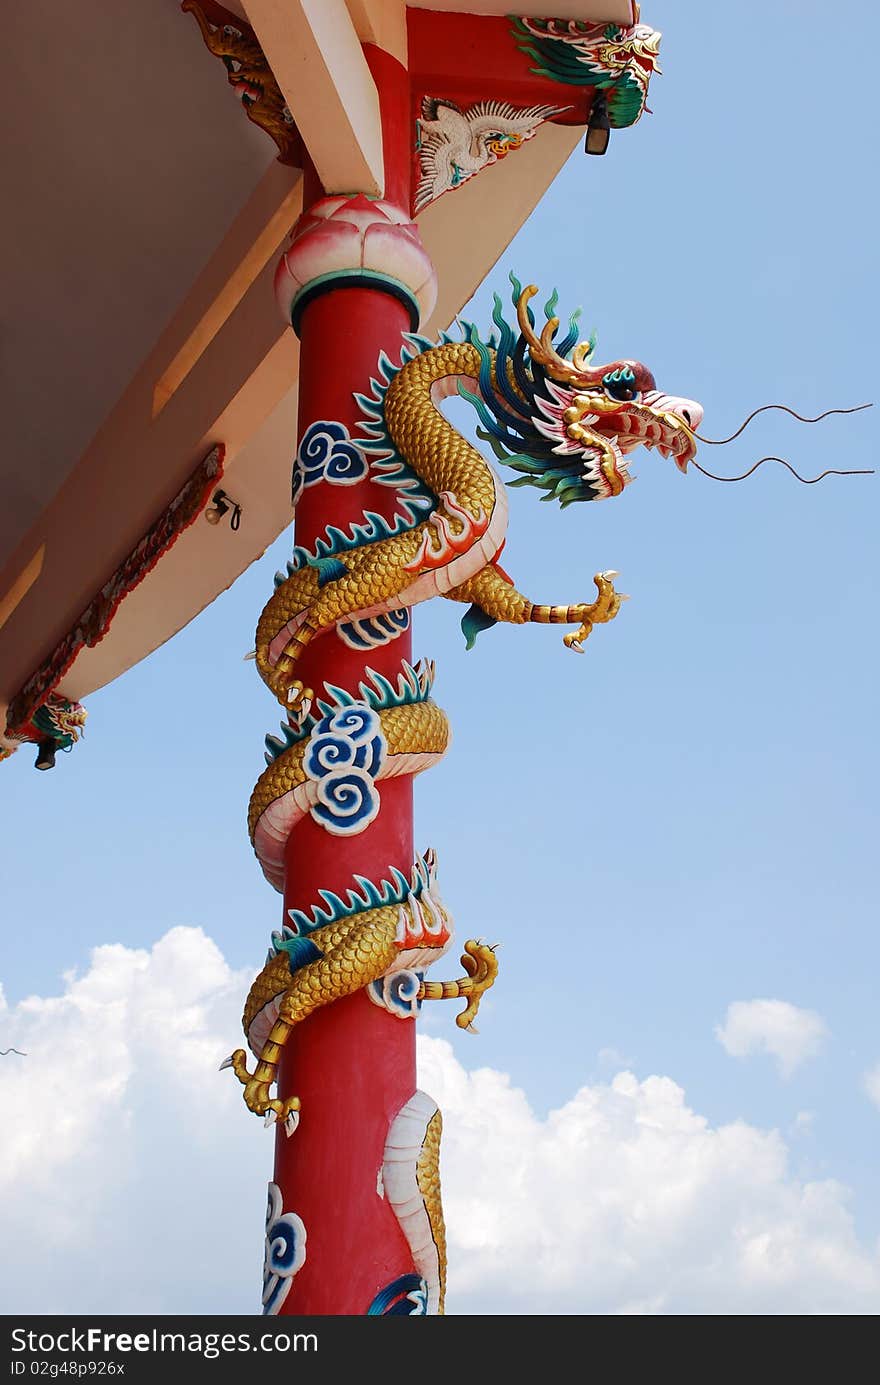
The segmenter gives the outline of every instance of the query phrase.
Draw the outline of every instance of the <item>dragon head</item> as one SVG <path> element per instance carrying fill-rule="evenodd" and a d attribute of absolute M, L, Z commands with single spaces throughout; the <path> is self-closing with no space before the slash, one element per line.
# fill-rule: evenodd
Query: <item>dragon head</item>
<path fill-rule="evenodd" d="M 39 705 L 26 722 L 12 730 L 7 726 L 5 733 L 0 733 L 0 760 L 5 759 L 24 743 L 36 744 L 40 748 L 36 764 L 37 769 L 51 769 L 55 763 L 56 750 L 70 750 L 83 733 L 87 717 L 86 709 L 78 702 L 69 700 L 59 693 L 51 692 L 43 703 Z"/>
<path fill-rule="evenodd" d="M 629 455 L 640 445 L 660 452 L 684 472 L 696 451 L 694 433 L 704 414 L 698 402 L 660 392 L 650 371 L 637 360 L 620 360 L 599 367 L 590 364 L 596 341 L 577 342 L 575 313 L 563 342 L 554 344 L 560 321 L 554 314 L 555 293 L 545 308 L 547 320 L 539 336 L 529 302 L 538 291 L 533 285 L 523 289 L 511 275 L 519 329 L 518 337 L 504 320 L 497 297 L 493 316 L 501 337 L 482 344 L 472 327 L 468 337 L 481 353 L 479 396 L 462 390 L 477 409 L 484 429 L 479 431 L 500 460 L 522 474 L 512 485 L 531 485 L 545 491 L 544 499 L 557 498 L 563 507 L 574 502 L 601 499 L 619 494 L 632 478 L 628 471 Z"/>
<path fill-rule="evenodd" d="M 659 62 L 660 33 L 643 22 L 625 28 L 614 25 L 602 26 L 597 24 L 593 32 L 593 48 L 596 63 L 618 76 L 625 70 L 637 70 L 639 79 L 647 86 L 647 81 L 654 72 L 663 74 Z"/>
<path fill-rule="evenodd" d="M 655 73 L 660 75 L 659 52 L 661 34 L 641 22 L 636 4 L 633 24 L 626 26 L 611 22 L 596 22 L 542 17 L 511 17 L 515 43 L 534 65 L 531 69 L 534 73 L 568 85 L 592 88 L 594 95 L 601 93 L 606 99 L 610 125 L 614 128 L 630 126 L 638 120 L 645 110 L 650 80 Z"/>
<path fill-rule="evenodd" d="M 51 693 L 45 706 L 46 723 L 37 722 L 38 725 L 45 725 L 45 729 L 65 748 L 78 741 L 84 729 L 87 718 L 87 711 L 79 702 L 70 700 L 59 694 Z"/>

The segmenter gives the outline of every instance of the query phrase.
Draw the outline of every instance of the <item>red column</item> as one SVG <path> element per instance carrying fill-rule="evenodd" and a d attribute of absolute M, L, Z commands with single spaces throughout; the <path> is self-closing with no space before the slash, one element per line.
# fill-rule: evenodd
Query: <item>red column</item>
<path fill-rule="evenodd" d="M 362 991 L 323 1007 L 292 1032 L 280 1067 L 279 1096 L 298 1095 L 302 1118 L 292 1137 L 276 1126 L 275 1179 L 284 1211 L 294 1211 L 306 1230 L 306 1255 L 279 1310 L 286 1315 L 363 1315 L 378 1292 L 400 1276 L 415 1273 L 411 1250 L 378 1180 L 390 1124 L 415 1091 L 415 1024 L 375 1006 Z M 322 270 L 321 245 L 331 239 L 326 225 L 309 218 L 309 204 L 295 235 L 290 272 L 320 277 L 320 292 L 279 276 L 280 294 L 291 291 L 294 322 L 301 338 L 298 437 L 320 420 L 343 423 L 354 441 L 359 435 L 359 411 L 353 394 L 367 392 L 382 350 L 397 361 L 404 332 L 416 327 L 417 307 L 394 287 L 394 279 L 407 277 L 406 265 L 387 258 L 376 271 L 377 253 L 361 234 L 359 252 L 353 238 L 349 272 L 335 280 Z M 413 862 L 411 776 L 381 781 L 379 814 L 359 835 L 337 837 L 308 815 L 293 828 L 286 846 L 284 908 L 307 909 L 320 902 L 320 888 L 344 894 L 356 873 L 380 883 L 395 866 L 409 875 Z M 394 641 L 364 653 L 347 646 L 333 630 L 317 638 L 299 660 L 296 676 L 320 698 L 326 681 L 355 694 L 368 666 L 396 680 L 403 659 L 411 662 L 411 635 L 408 629 Z M 409 221 L 408 81 L 406 71 L 384 51 L 366 49 L 380 93 L 386 161 L 386 197 L 375 209 L 397 207 L 399 223 Z M 319 481 L 304 488 L 296 509 L 295 543 L 310 550 L 330 523 L 344 530 L 370 510 L 390 517 L 395 511 L 395 492 L 366 479 L 349 486 Z M 332 216 L 337 243 L 347 223 L 345 209 Z M 318 214 L 326 216 L 328 204 L 309 177 L 316 196 Z M 358 254 L 368 271 L 353 287 Z M 358 199 L 361 219 L 372 215 L 366 199 Z"/>
<path fill-rule="evenodd" d="M 282 1098 L 294 1092 L 302 1099 L 302 1119 L 293 1137 L 277 1132 L 275 1179 L 282 1191 L 284 1206 L 294 1209 L 307 1229 L 307 1256 L 281 1309 L 286 1314 L 364 1314 L 379 1288 L 414 1268 L 408 1246 L 388 1202 L 376 1190 L 389 1124 L 415 1090 L 415 1025 L 378 1008 L 361 992 L 322 1008 L 293 1032 L 282 1063 L 279 1091 Z M 406 307 L 388 294 L 374 289 L 342 288 L 314 300 L 302 313 L 299 434 L 315 420 L 339 420 L 356 434 L 357 411 L 352 394 L 366 388 L 382 349 L 394 356 L 410 323 Z M 320 903 L 320 887 L 344 894 L 356 873 L 379 883 L 395 865 L 408 873 L 413 863 L 411 777 L 382 781 L 380 810 L 374 821 L 359 835 L 340 839 L 307 816 L 292 830 L 286 850 L 285 909 Z M 364 654 L 346 646 L 333 632 L 318 639 L 301 658 L 298 676 L 318 693 L 325 681 L 354 692 L 369 666 L 391 677 L 398 673 L 401 659 L 412 659 L 409 630 L 390 644 Z M 310 548 L 329 522 L 344 527 L 367 510 L 391 503 L 379 487 L 366 482 L 345 488 L 320 483 L 305 490 L 297 509 L 296 542 Z"/>

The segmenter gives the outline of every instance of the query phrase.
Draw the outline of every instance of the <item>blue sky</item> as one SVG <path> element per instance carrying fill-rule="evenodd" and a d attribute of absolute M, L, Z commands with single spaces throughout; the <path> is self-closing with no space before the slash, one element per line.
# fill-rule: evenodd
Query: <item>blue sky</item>
<path fill-rule="evenodd" d="M 559 511 L 529 490 L 512 491 L 506 568 L 535 601 L 589 600 L 592 572 L 613 566 L 631 599 L 613 625 L 597 629 L 580 659 L 563 648 L 559 629 L 495 627 L 466 655 L 456 607 L 440 601 L 416 610 L 414 652 L 437 660 L 436 697 L 454 723 L 452 752 L 416 784 L 417 843 L 438 848 L 443 892 L 464 935 L 501 939 L 501 975 L 473 1040 L 437 1010 L 425 1031 L 449 1040 L 461 1064 L 506 1072 L 540 1119 L 586 1084 L 604 1084 L 620 1069 L 669 1076 L 712 1127 L 738 1122 L 781 1133 L 792 1179 L 838 1181 L 852 1190 L 848 1206 L 865 1247 L 880 1234 L 879 1116 L 862 1079 L 880 1060 L 877 1026 L 876 731 L 877 477 L 833 478 L 808 488 L 769 463 L 742 485 L 718 485 L 646 453 L 633 457 L 637 482 L 614 502 Z M 651 88 L 652 116 L 613 137 L 605 160 L 575 154 L 465 313 L 487 327 L 493 290 L 508 298 L 507 270 L 559 293 L 562 311 L 584 304 L 583 327 L 598 330 L 600 360 L 633 355 L 652 367 L 660 389 L 701 400 L 707 436 L 727 436 L 756 405 L 779 401 L 809 414 L 875 397 L 876 271 L 872 93 L 859 54 L 864 6 L 748 2 L 716 7 L 653 0 L 644 18 L 663 31 L 663 75 Z M 243 654 L 290 541 L 287 535 L 174 641 L 89 701 L 87 739 L 49 775 L 36 774 L 26 750 L 2 766 L 4 984 L 8 1002 L 61 992 L 63 971 L 86 968 L 99 943 L 150 949 L 170 928 L 202 926 L 233 968 L 257 967 L 280 913 L 252 855 L 243 818 L 276 708 Z M 734 445 L 700 450 L 701 464 L 734 475 L 768 452 L 789 458 L 802 474 L 875 464 L 878 410 L 806 427 L 783 415 L 762 415 Z M 820 1015 L 828 1031 L 819 1051 L 785 1079 L 769 1056 L 732 1057 L 714 1035 L 730 1004 L 769 997 Z M 11 1020 L 0 1027 L 5 1046 L 17 1040 Z"/>

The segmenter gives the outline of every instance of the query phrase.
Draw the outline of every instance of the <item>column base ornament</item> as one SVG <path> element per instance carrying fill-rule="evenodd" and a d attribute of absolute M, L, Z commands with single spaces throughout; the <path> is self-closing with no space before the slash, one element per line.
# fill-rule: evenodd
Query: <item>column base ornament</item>
<path fill-rule="evenodd" d="M 433 265 L 422 245 L 419 230 L 406 211 L 387 201 L 360 194 L 351 197 L 329 196 L 319 199 L 299 218 L 275 275 L 275 294 L 284 319 L 298 331 L 300 318 L 308 301 L 322 293 L 345 287 L 377 287 L 392 294 L 407 305 L 413 330 L 430 316 L 437 300 L 437 280 Z"/>

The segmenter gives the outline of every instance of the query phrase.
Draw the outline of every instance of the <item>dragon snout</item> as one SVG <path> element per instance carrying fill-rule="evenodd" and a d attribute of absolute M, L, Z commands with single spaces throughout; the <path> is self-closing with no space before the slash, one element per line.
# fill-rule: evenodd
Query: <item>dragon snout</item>
<path fill-rule="evenodd" d="M 704 412 L 702 406 L 696 401 L 685 398 L 675 398 L 671 400 L 670 411 L 674 415 L 682 420 L 688 433 L 686 444 L 673 455 L 677 466 L 682 473 L 686 473 L 688 464 L 697 450 L 696 440 L 692 436 L 702 423 Z"/>
<path fill-rule="evenodd" d="M 683 397 L 667 395 L 658 391 L 644 395 L 642 400 L 659 419 L 662 441 L 657 444 L 664 455 L 672 457 L 679 469 L 684 473 L 696 450 L 696 440 L 692 436 L 703 420 L 703 408 L 697 401 Z"/>
<path fill-rule="evenodd" d="M 704 412 L 702 407 L 697 401 L 683 399 L 676 402 L 677 406 L 673 411 L 677 413 L 682 417 L 689 429 L 693 431 L 699 427 L 702 421 Z"/>
<path fill-rule="evenodd" d="M 650 398 L 651 407 L 658 412 L 673 414 L 682 420 L 690 431 L 697 429 L 702 422 L 704 414 L 703 408 L 697 401 L 682 397 L 665 395 L 658 392 Z"/>

